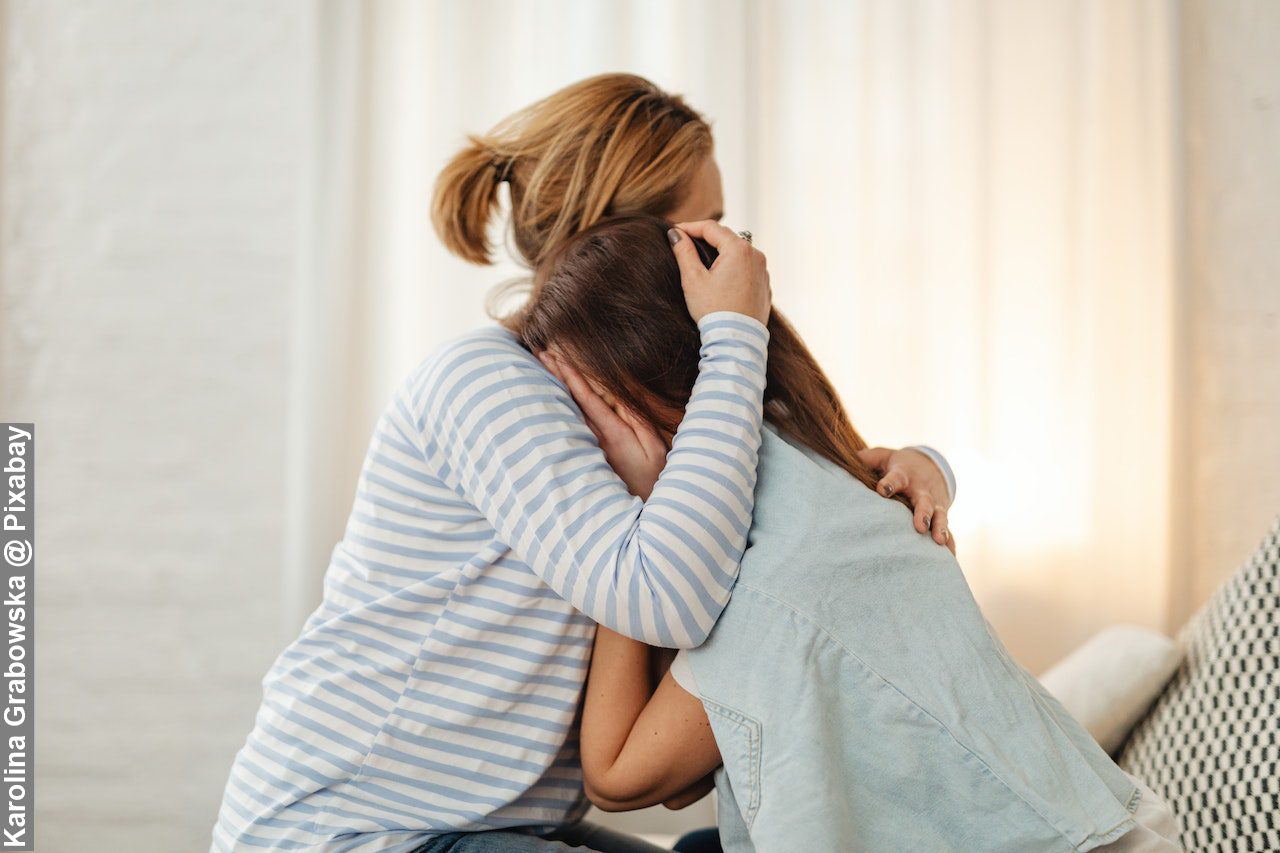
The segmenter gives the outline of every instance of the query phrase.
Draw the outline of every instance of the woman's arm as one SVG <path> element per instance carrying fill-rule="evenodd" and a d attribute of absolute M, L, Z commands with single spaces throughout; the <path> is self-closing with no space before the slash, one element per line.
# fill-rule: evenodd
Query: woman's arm
<path fill-rule="evenodd" d="M 686 304 L 701 334 L 699 373 L 661 475 L 647 502 L 635 497 L 611 468 L 565 387 L 508 335 L 465 339 L 438 356 L 422 371 L 405 409 L 424 458 L 436 467 L 437 477 L 483 514 L 503 542 L 554 591 L 597 622 L 654 645 L 691 649 L 704 641 L 732 592 L 751 519 L 761 427 L 770 306 L 769 276 L 764 255 L 717 222 L 686 223 L 668 232 L 679 267 Z M 704 266 L 686 232 L 707 239 L 720 253 L 711 269 Z"/>
<path fill-rule="evenodd" d="M 708 790 L 708 775 L 722 762 L 702 702 L 681 688 L 668 672 L 653 690 L 650 663 L 651 649 L 602 626 L 598 629 L 588 682 L 581 727 L 581 756 L 586 792 L 594 804 L 607 811 L 632 810 L 667 801 L 672 808 L 689 804 Z"/>
<path fill-rule="evenodd" d="M 558 594 L 600 624 L 651 644 L 676 648 L 696 647 L 705 639 L 732 591 L 750 524 L 760 436 L 768 334 L 763 324 L 745 315 L 719 311 L 700 320 L 702 347 L 698 378 L 663 471 L 646 502 L 632 495 L 613 471 L 567 389 L 505 332 L 469 336 L 445 349 L 425 367 L 402 411 L 425 459 L 436 465 L 438 477 L 484 515 L 502 540 Z"/>

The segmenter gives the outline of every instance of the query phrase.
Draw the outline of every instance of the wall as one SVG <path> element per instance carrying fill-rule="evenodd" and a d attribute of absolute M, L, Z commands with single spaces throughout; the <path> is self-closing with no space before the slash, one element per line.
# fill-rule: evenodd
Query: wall
<path fill-rule="evenodd" d="M 165 851 L 205 849 L 231 759 L 251 725 L 261 676 L 279 647 L 287 306 L 296 239 L 309 3 L 25 2 L 8 3 L 4 91 L 3 198 L 0 214 L 0 409 L 4 418 L 36 421 L 39 457 L 38 845 L 43 852 L 91 849 Z"/>
<path fill-rule="evenodd" d="M 282 573 L 287 505 L 312 483 L 286 480 L 285 455 L 301 453 L 284 395 L 298 383 L 289 348 L 302 331 L 290 288 L 323 277 L 297 247 L 328 232 L 315 218 L 317 184 L 316 92 L 332 90 L 313 61 L 317 5 L 309 2 L 0 2 L 3 88 L 0 145 L 0 418 L 37 421 L 40 446 L 39 849 L 192 850 L 204 847 L 230 760 L 251 723 L 261 676 L 314 589 Z M 1179 621 L 1250 551 L 1280 502 L 1280 181 L 1280 58 L 1280 4 L 1184 0 L 1180 10 L 1183 212 L 1177 435 L 1172 622 Z M 448 120 L 374 147 L 389 185 L 429 178 L 427 159 L 413 159 L 423 138 L 441 152 L 482 121 L 445 111 Z M 1030 579 L 993 605 L 1029 615 L 1013 628 L 1026 638 L 1067 604 L 1089 614 L 1098 597 L 1129 598 L 1097 583 L 1076 583 L 1039 601 Z M 866 84 L 892 115 L 894 74 L 915 80 L 909 54 L 896 50 L 897 7 L 874 5 L 864 44 L 902 61 Z M 420 51 L 419 23 L 373 81 L 406 80 L 375 107 L 395 111 L 419 96 L 398 62 L 432 61 L 453 74 L 453 56 Z M 416 287 L 394 259 L 427 245 L 405 218 L 358 272 Z M 918 55 L 938 63 L 937 44 L 982 46 L 972 32 L 936 26 Z M 653 38 L 674 70 L 683 66 L 660 15 L 641 15 Z M 514 82 L 494 78 L 485 83 L 485 116 L 505 113 Z M 492 270 L 473 272 L 475 290 L 415 297 L 434 311 L 482 290 Z M 407 207 L 421 196 L 373 195 L 354 216 L 388 216 L 388 200 Z M 425 20 L 428 6 L 377 6 L 389 30 L 402 14 Z M 746 157 L 726 151 L 732 192 L 745 192 Z M 1035 44 L 1000 30 L 997 42 L 1017 60 Z M 771 163 L 788 151 L 785 126 L 760 151 Z M 1108 31 L 1093 5 L 1074 36 Z M 962 474 L 963 502 L 974 505 L 977 461 Z M 730 104 L 728 94 L 711 88 L 691 93 L 697 103 Z M 831 178 L 822 159 L 793 160 L 822 181 Z M 1130 501 L 1163 501 L 1137 479 Z M 731 200 L 740 211 L 768 207 L 769 198 Z M 848 59 L 847 45 L 832 36 L 822 49 Z M 438 29 L 430 43 L 445 51 L 453 32 Z M 785 222 L 762 227 L 756 233 L 780 240 Z M 956 390 L 919 395 L 951 406 Z M 992 104 L 1013 116 L 1020 100 Z M 956 277 L 943 269 L 938 294 Z M 959 1 L 948 12 L 971 22 Z M 310 393 L 332 378 L 320 370 Z M 878 190 L 892 202 L 894 182 Z M 594 19 L 570 22 L 588 32 Z M 1031 429 L 1020 440 L 1044 441 Z"/>
<path fill-rule="evenodd" d="M 829 3 L 822 0 L 567 0 L 544 4 L 480 0 L 470 3 L 377 3 L 337 6 L 350 19 L 335 28 L 350 43 L 333 73 L 353 102 L 333 112 L 341 141 L 322 170 L 353 227 L 318 230 L 314 311 L 344 321 L 333 332 L 316 335 L 300 365 L 320 365 L 316 412 L 298 420 L 310 430 L 311 460 L 344 461 L 344 475 L 291 479 L 290 494 L 307 498 L 291 509 L 292 572 L 300 592 L 313 592 L 351 497 L 350 474 L 387 393 L 431 346 L 476 323 L 481 293 L 513 272 L 510 265 L 478 269 L 446 254 L 421 214 L 435 174 L 470 131 L 484 130 L 512 109 L 584 76 L 622 68 L 644 74 L 708 112 L 724 177 L 726 223 L 752 229 L 769 258 L 776 301 L 803 333 L 869 441 L 900 445 L 924 440 L 945 450 L 960 474 L 960 500 L 951 519 L 969 581 L 990 619 L 1022 663 L 1042 669 L 1101 628 L 1120 620 L 1162 627 L 1167 617 L 1172 369 L 1173 4 L 1168 0 L 975 0 Z M 715 32 L 726 50 L 705 51 L 707 32 Z"/>
<path fill-rule="evenodd" d="M 1185 226 L 1180 330 L 1182 402 L 1175 466 L 1181 523 L 1175 530 L 1176 586 L 1171 622 L 1178 626 L 1255 547 L 1280 509 L 1280 49 L 1280 4 L 1258 0 L 1184 0 L 1181 32 Z"/>

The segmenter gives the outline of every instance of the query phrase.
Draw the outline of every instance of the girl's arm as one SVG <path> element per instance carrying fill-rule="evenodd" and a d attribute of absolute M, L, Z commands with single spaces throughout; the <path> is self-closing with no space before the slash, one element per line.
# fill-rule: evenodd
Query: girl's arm
<path fill-rule="evenodd" d="M 714 770 L 685 790 L 662 802 L 665 807 L 672 810 L 682 809 L 697 802 L 709 793 L 715 789 L 715 783 Z"/>
<path fill-rule="evenodd" d="M 581 757 L 586 791 L 593 804 L 608 812 L 636 809 L 664 802 L 674 809 L 689 804 L 710 790 L 709 775 L 722 762 L 702 702 L 679 686 L 668 672 L 653 689 L 649 647 L 602 627 L 598 629 L 588 682 L 581 727 Z"/>

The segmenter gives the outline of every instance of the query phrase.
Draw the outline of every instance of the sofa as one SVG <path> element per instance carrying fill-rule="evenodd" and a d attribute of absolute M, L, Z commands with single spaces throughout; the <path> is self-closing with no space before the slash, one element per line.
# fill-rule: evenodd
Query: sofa
<path fill-rule="evenodd" d="M 1105 631 L 1041 677 L 1044 684 L 1094 735 L 1125 770 L 1149 783 L 1173 808 L 1187 853 L 1215 851 L 1280 851 L 1280 517 L 1253 556 L 1224 583 L 1173 640 L 1143 629 L 1121 628 Z"/>

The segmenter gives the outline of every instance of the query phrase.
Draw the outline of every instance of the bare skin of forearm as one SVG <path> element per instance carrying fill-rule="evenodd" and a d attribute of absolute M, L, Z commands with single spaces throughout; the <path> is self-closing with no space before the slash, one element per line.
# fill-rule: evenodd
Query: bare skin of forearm
<path fill-rule="evenodd" d="M 649 646 L 600 626 L 597 631 L 586 690 L 581 729 L 581 759 L 590 794 L 593 780 L 597 782 L 608 776 L 624 746 L 634 724 L 653 693 Z"/>
<path fill-rule="evenodd" d="M 650 669 L 651 657 L 648 646 L 601 627 L 597 632 L 581 726 L 581 757 L 587 794 L 599 808 L 615 811 L 641 808 L 669 800 L 682 801 L 721 761 L 704 709 L 698 699 L 685 692 L 667 673 L 654 690 Z"/>
<path fill-rule="evenodd" d="M 663 801 L 664 807 L 671 810 L 677 810 L 682 809 L 700 800 L 715 788 L 714 771 L 713 771 L 683 791 Z"/>

